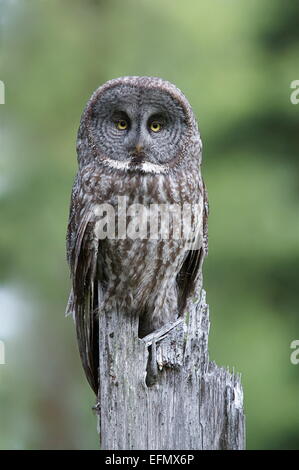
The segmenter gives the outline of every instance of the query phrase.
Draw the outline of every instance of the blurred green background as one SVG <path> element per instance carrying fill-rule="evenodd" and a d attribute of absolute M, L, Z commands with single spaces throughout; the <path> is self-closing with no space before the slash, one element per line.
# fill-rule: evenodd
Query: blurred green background
<path fill-rule="evenodd" d="M 96 420 L 91 411 L 94 398 L 83 375 L 77 351 L 73 321 L 63 317 L 70 284 L 65 257 L 65 236 L 71 187 L 76 170 L 75 140 L 81 112 L 91 93 L 106 80 L 122 75 L 147 75 L 160 76 L 175 83 L 188 97 L 198 118 L 204 143 L 203 173 L 208 187 L 211 212 L 209 222 L 210 250 L 204 269 L 211 318 L 210 357 L 220 365 L 228 366 L 242 373 L 247 421 L 247 448 L 252 449 L 299 449 L 299 367 L 290 363 L 290 342 L 299 338 L 298 300 L 299 232 L 298 204 L 299 196 L 298 124 L 299 107 L 290 103 L 290 83 L 299 78 L 299 3 L 292 0 L 188 0 L 184 1 L 160 0 L 63 0 L 0 0 L 1 54 L 0 78 L 6 84 L 6 104 L 0 106 L 0 204 L 1 216 L 0 245 L 0 338 L 6 345 L 6 365 L 0 365 L 0 449 L 98 449 Z"/>

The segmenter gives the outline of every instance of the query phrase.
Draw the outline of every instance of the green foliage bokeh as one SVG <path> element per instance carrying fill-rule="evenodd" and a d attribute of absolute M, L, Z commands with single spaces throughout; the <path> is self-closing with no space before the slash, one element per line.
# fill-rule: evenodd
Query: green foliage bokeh
<path fill-rule="evenodd" d="M 233 367 L 242 374 L 245 396 L 248 448 L 299 448 L 299 367 L 290 363 L 290 342 L 299 337 L 297 284 L 299 255 L 298 182 L 298 125 L 299 107 L 290 103 L 290 83 L 299 78 L 298 61 L 299 53 L 298 4 L 290 0 L 237 0 L 187 0 L 183 2 L 168 0 L 118 0 L 12 1 L 0 0 L 0 78 L 6 84 L 6 104 L 0 106 L 0 201 L 1 219 L 0 242 L 0 298 L 11 299 L 0 305 L 0 337 L 6 344 L 6 365 L 0 365 L 0 449 L 98 448 L 96 422 L 91 410 L 94 400 L 81 371 L 72 321 L 63 317 L 70 284 L 65 258 L 65 235 L 71 186 L 76 170 L 75 140 L 81 112 L 91 93 L 108 79 L 126 75 L 160 76 L 176 84 L 188 97 L 198 118 L 204 144 L 203 174 L 208 188 L 211 211 L 209 221 L 209 255 L 204 265 L 205 282 L 211 314 L 210 357 L 220 365 Z M 1 328 L 10 322 L 13 326 L 10 335 Z"/>

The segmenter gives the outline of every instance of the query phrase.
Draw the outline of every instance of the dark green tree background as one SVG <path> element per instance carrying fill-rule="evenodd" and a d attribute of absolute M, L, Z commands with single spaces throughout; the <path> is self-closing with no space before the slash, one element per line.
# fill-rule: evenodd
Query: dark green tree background
<path fill-rule="evenodd" d="M 81 112 L 93 90 L 110 78 L 126 75 L 155 75 L 170 80 L 184 91 L 197 114 L 204 142 L 204 176 L 208 187 L 211 210 L 209 225 L 210 251 L 204 267 L 206 288 L 211 311 L 210 357 L 220 365 L 233 367 L 242 373 L 247 420 L 248 448 L 299 448 L 299 367 L 290 363 L 290 342 L 299 338 L 298 300 L 299 232 L 298 135 L 299 107 L 290 103 L 290 83 L 299 78 L 298 60 L 299 54 L 298 3 L 291 0 L 212 0 L 163 0 L 92 1 L 74 0 L 16 1 L 0 0 L 1 79 L 6 84 L 6 104 L 0 106 L 0 169 L 0 338 L 6 344 L 6 365 L 0 365 L 0 449 L 97 448 L 96 422 L 91 410 L 94 400 L 81 370 L 72 320 L 63 317 L 70 284 L 65 258 L 65 235 L 71 186 L 76 169 L 75 140 Z"/>

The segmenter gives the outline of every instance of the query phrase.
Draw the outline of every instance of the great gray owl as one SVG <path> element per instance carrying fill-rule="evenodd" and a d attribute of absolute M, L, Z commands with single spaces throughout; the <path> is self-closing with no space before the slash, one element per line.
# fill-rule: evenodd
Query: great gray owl
<path fill-rule="evenodd" d="M 79 169 L 73 186 L 67 237 L 67 255 L 71 273 L 72 287 L 67 309 L 74 316 L 80 353 L 86 376 L 96 394 L 98 387 L 98 358 L 97 319 L 106 309 L 116 308 L 125 315 L 138 313 L 140 321 L 139 336 L 143 336 L 181 315 L 188 300 L 194 293 L 194 285 L 200 273 L 202 260 L 207 248 L 207 201 L 205 188 L 200 172 L 202 144 L 196 121 L 190 105 L 182 92 L 172 84 L 159 78 L 147 77 L 124 77 L 109 81 L 94 92 L 83 113 L 78 134 L 77 149 Z M 170 229 L 167 237 L 146 232 L 146 236 L 130 236 L 118 225 L 123 213 L 118 210 L 124 199 L 128 208 L 134 204 L 147 210 L 153 206 L 174 207 L 191 206 L 191 229 L 197 240 L 197 245 L 191 245 L 187 237 L 175 235 L 170 216 Z M 103 219 L 110 226 L 113 236 L 102 237 Z M 160 229 L 163 225 L 163 214 L 158 214 L 156 228 Z M 125 223 L 132 221 L 132 213 L 127 212 Z M 179 214 L 176 221 L 183 220 Z"/>

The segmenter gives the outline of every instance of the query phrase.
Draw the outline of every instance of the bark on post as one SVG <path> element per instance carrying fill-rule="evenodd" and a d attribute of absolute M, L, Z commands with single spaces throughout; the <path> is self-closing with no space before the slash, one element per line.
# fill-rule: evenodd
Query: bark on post
<path fill-rule="evenodd" d="M 135 449 L 165 450 L 170 449 L 198 450 L 245 449 L 245 426 L 243 408 L 243 394 L 239 375 L 218 367 L 213 362 L 209 362 L 208 352 L 209 312 L 205 294 L 200 281 L 197 290 L 199 298 L 191 300 L 186 308 L 185 315 L 174 323 L 166 325 L 159 330 L 142 339 L 138 339 L 138 317 L 125 317 L 120 313 L 115 311 L 100 315 L 99 328 L 100 361 L 99 366 L 100 381 L 99 388 L 98 427 L 101 448 L 114 450 Z"/>

